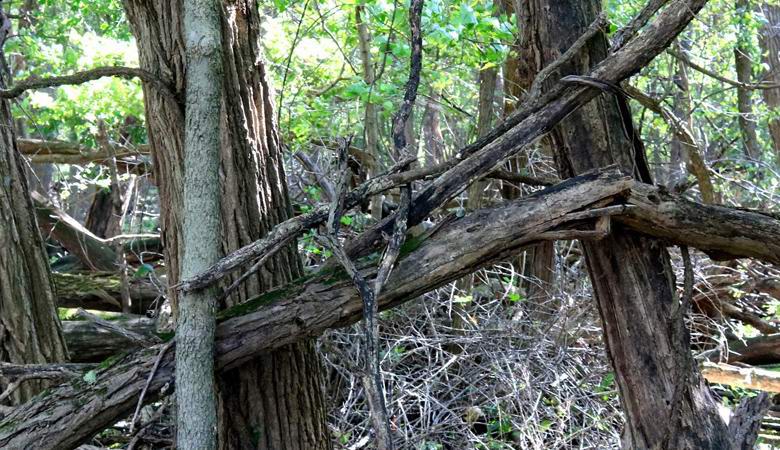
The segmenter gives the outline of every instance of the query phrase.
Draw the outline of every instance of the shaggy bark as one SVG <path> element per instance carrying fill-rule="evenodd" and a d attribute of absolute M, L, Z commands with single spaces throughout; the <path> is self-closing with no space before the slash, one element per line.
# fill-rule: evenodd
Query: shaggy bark
<path fill-rule="evenodd" d="M 273 99 L 260 49 L 260 19 L 256 3 L 242 0 L 225 0 L 221 3 L 222 45 L 224 79 L 222 89 L 223 112 L 220 122 L 222 253 L 229 253 L 264 236 L 276 225 L 292 216 L 288 199 L 280 145 L 274 118 Z M 326 417 L 319 362 L 311 342 L 297 342 L 219 377 L 220 405 L 220 448 L 297 449 L 328 449 L 331 445 L 325 422 Z M 180 106 L 145 86 L 145 99 L 150 140 L 163 209 L 161 216 L 171 286 L 176 284 L 182 259 L 181 246 L 183 112 Z M 125 0 L 124 4 L 139 47 L 140 66 L 151 72 L 169 76 L 178 93 L 182 91 L 185 69 L 183 47 L 181 1 Z M 256 274 L 248 278 L 221 306 L 231 306 L 298 277 L 301 269 L 295 246 L 286 241 L 279 252 Z"/>
<path fill-rule="evenodd" d="M 47 258 L 36 222 L 34 210 L 28 188 L 22 157 L 17 149 L 9 102 L 2 100 L 0 107 L 0 361 L 27 364 L 65 361 L 68 356 L 56 311 Z M 43 388 L 44 384 L 38 381 L 24 382 L 9 398 L 10 403 L 18 403 L 26 400 Z M 5 73 L 0 75 L 0 89 L 5 87 Z M 0 393 L 7 387 L 4 379 L 0 384 Z M 0 40 L 0 61 L 4 59 Z M 0 8 L 0 14 L 3 20 L 7 20 Z"/>
<path fill-rule="evenodd" d="M 582 242 L 601 320 L 608 354 L 614 370 L 626 421 L 621 445 L 627 449 L 712 449 L 731 448 L 735 445 L 727 427 L 720 417 L 715 403 L 691 356 L 689 335 L 684 320 L 684 304 L 677 300 L 668 254 L 660 243 L 619 226 L 613 226 L 613 234 L 598 243 Z M 594 100 L 563 120 L 549 135 L 559 174 L 563 178 L 574 176 L 587 170 L 615 163 L 625 171 L 646 182 L 650 182 L 643 146 L 637 144 L 626 99 L 609 93 Z M 601 1 L 549 0 L 532 0 L 523 4 L 529 9 L 529 33 L 535 37 L 533 56 L 544 66 L 553 64 L 559 52 L 571 46 L 600 13 Z M 591 66 L 607 57 L 608 42 L 604 34 L 595 37 L 572 62 L 562 64 L 558 70 L 560 76 L 587 73 Z"/>

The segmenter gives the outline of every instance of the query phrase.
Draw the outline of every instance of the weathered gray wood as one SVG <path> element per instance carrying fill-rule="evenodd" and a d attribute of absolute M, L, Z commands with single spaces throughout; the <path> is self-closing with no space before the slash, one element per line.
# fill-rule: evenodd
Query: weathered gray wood
<path fill-rule="evenodd" d="M 705 205 L 672 195 L 662 189 L 638 183 L 632 189 L 629 202 L 637 207 L 618 220 L 635 230 L 664 240 L 670 243 L 686 245 L 700 249 L 716 260 L 723 260 L 748 257 L 780 265 L 780 223 L 777 216 L 761 212 L 714 205 Z"/>
<path fill-rule="evenodd" d="M 107 273 L 63 273 L 53 272 L 52 276 L 55 289 L 55 296 L 58 307 L 79 308 L 116 312 L 121 311 L 121 282 L 117 274 Z M 146 278 L 131 278 L 129 284 L 131 303 L 131 312 L 137 314 L 143 314 L 150 308 L 155 301 L 162 298 L 165 287 L 156 285 Z"/>
<path fill-rule="evenodd" d="M 140 344 L 99 326 L 87 320 L 67 320 L 62 322 L 63 331 L 68 350 L 71 355 L 71 362 L 78 363 L 98 363 L 114 355 L 130 352 L 141 348 Z M 120 316 L 114 319 L 118 325 L 150 339 L 156 338 L 155 332 L 156 328 L 154 319 L 141 316 L 131 316 Z"/>
<path fill-rule="evenodd" d="M 465 217 L 448 221 L 431 235 L 408 242 L 378 301 L 381 309 L 390 308 L 450 281 L 514 254 L 521 247 L 538 242 L 538 235 L 567 222 L 569 213 L 580 216 L 576 211 L 607 198 L 616 198 L 631 185 L 630 179 L 612 173 L 592 174 L 568 181 L 528 198 L 516 201 L 501 208 L 477 211 Z M 217 365 L 222 370 L 240 366 L 261 354 L 321 333 L 328 328 L 348 325 L 361 319 L 363 305 L 352 284 L 341 272 L 328 272 L 319 276 L 298 282 L 228 310 L 217 328 Z M 132 410 L 157 355 L 158 347 L 152 347 L 123 357 L 99 372 L 95 384 L 78 383 L 63 385 L 15 410 L 0 422 L 0 448 L 25 448 L 48 449 L 72 448 Z M 166 353 L 150 385 L 145 401 L 155 400 L 163 387 L 173 381 L 174 349 Z M 362 269 L 363 276 L 373 280 L 375 268 Z M 468 236 L 469 246 L 463 246 L 464 236 Z"/>

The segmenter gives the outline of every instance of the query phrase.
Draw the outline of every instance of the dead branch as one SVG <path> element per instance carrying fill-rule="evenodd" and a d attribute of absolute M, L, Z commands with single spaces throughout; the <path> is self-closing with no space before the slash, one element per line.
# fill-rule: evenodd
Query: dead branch
<path fill-rule="evenodd" d="M 454 158 L 435 168 L 418 169 L 401 174 L 379 177 L 368 181 L 350 193 L 346 207 L 356 206 L 358 200 L 421 177 L 443 173 L 417 195 L 410 208 L 408 226 L 417 225 L 434 210 L 453 198 L 470 184 L 495 170 L 507 159 L 548 131 L 571 112 L 586 103 L 598 94 L 593 88 L 557 83 L 547 94 L 531 102 L 526 102 L 502 123 L 480 139 L 457 152 Z M 616 84 L 635 73 L 665 49 L 701 8 L 706 4 L 706 0 L 689 0 L 675 3 L 664 10 L 646 31 L 600 63 L 591 73 L 591 77 Z M 200 275 L 181 282 L 177 287 L 184 291 L 203 288 L 226 276 L 229 272 L 266 254 L 272 254 L 300 233 L 325 221 L 327 217 L 327 207 L 322 207 L 312 212 L 280 224 L 264 238 L 234 252 Z M 381 242 L 383 234 L 391 235 L 396 216 L 392 214 L 346 247 L 351 257 L 363 256 Z"/>
<path fill-rule="evenodd" d="M 568 215 L 610 198 L 617 198 L 634 182 L 613 172 L 597 174 L 586 174 L 534 195 L 492 210 L 481 210 L 465 217 L 454 219 L 439 227 L 431 234 L 408 243 L 377 302 L 380 309 L 390 308 L 443 284 L 514 254 L 522 247 L 536 243 L 538 234 L 568 223 Z M 61 386 L 10 413 L 0 424 L 0 448 L 72 448 L 134 409 L 159 353 L 159 345 L 126 355 L 98 373 L 95 383 L 69 383 Z M 304 338 L 318 335 L 328 328 L 348 325 L 361 319 L 363 304 L 351 281 L 341 273 L 326 273 L 321 276 L 287 286 L 226 311 L 218 327 L 216 364 L 220 370 L 239 366 L 259 354 Z M 160 361 L 148 388 L 146 401 L 154 400 L 163 388 L 173 380 L 174 352 L 173 347 Z M 359 269 L 366 281 L 375 278 L 375 268 Z M 471 245 L 463 246 L 463 238 L 467 234 Z"/>
<path fill-rule="evenodd" d="M 693 62 L 686 56 L 671 49 L 667 49 L 666 52 L 686 65 L 695 70 L 709 77 L 740 89 L 757 90 L 773 89 L 780 88 L 780 84 L 776 83 L 767 83 L 747 84 L 727 78 L 712 71 Z"/>
<path fill-rule="evenodd" d="M 29 90 L 61 86 L 66 85 L 78 85 L 105 77 L 115 77 L 127 79 L 131 79 L 138 78 L 152 86 L 160 92 L 173 100 L 178 102 L 175 94 L 169 83 L 159 79 L 154 74 L 138 68 L 122 67 L 101 67 L 75 73 L 70 75 L 42 78 L 31 77 L 20 81 L 10 88 L 0 90 L 0 98 L 9 99 L 18 97 Z"/>

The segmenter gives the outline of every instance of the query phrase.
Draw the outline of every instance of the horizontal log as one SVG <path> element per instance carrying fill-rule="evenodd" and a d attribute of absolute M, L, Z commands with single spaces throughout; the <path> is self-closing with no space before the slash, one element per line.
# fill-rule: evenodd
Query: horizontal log
<path fill-rule="evenodd" d="M 780 373 L 772 371 L 756 368 L 752 368 L 738 367 L 726 364 L 718 364 L 710 362 L 705 362 L 701 368 L 701 373 L 708 382 L 750 389 L 758 390 L 766 392 L 780 393 Z"/>
<path fill-rule="evenodd" d="M 539 242 L 539 236 L 552 229 L 562 230 L 574 225 L 570 219 L 582 217 L 581 210 L 593 204 L 624 195 L 632 180 L 611 172 L 584 175 L 499 208 L 476 211 L 462 218 L 454 218 L 431 230 L 428 234 L 409 241 L 404 247 L 399 261 L 378 301 L 382 309 L 390 308 L 485 266 L 514 255 L 521 248 Z M 216 363 L 219 370 L 238 366 L 261 354 L 306 337 L 316 336 L 329 328 L 348 325 L 359 320 L 362 314 L 362 302 L 350 280 L 339 271 L 328 271 L 318 276 L 302 280 L 279 290 L 273 291 L 227 311 L 222 315 L 218 326 Z M 62 385 L 11 412 L 0 423 L 0 448 L 72 448 L 132 410 L 155 362 L 160 346 L 155 346 L 120 357 L 98 373 L 95 383 L 80 382 Z M 146 401 L 154 400 L 165 386 L 170 386 L 173 380 L 175 348 L 165 352 L 149 385 Z M 370 280 L 374 275 L 374 267 L 364 267 L 361 273 Z"/>
<path fill-rule="evenodd" d="M 106 165 L 112 162 L 112 158 L 103 150 L 90 148 L 77 143 L 61 141 L 51 141 L 36 139 L 25 139 L 19 138 L 16 143 L 21 154 L 25 155 L 32 163 L 48 163 L 82 165 L 93 163 Z M 148 145 L 141 145 L 131 148 L 119 145 L 114 145 L 115 156 L 118 170 L 123 173 L 129 173 L 140 175 L 146 173 L 148 164 L 146 161 L 138 159 L 139 156 L 149 155 L 150 149 Z"/>
<path fill-rule="evenodd" d="M 768 336 L 762 336 L 749 339 L 743 342 L 739 341 L 733 342 L 729 344 L 729 354 L 727 360 L 730 363 L 738 363 L 754 365 L 771 365 L 780 363 L 780 335 L 775 334 Z"/>
<path fill-rule="evenodd" d="M 121 312 L 121 281 L 119 275 L 107 273 L 63 273 L 53 272 L 52 275 L 58 307 L 75 308 L 117 312 Z M 164 288 L 157 285 L 146 278 L 129 278 L 129 290 L 131 301 L 131 312 L 138 314 L 144 314 L 152 305 L 154 301 L 162 297 Z"/>
<path fill-rule="evenodd" d="M 66 344 L 73 363 L 98 363 L 114 355 L 139 349 L 141 347 L 137 342 L 110 331 L 89 320 L 66 320 L 62 322 Z M 156 338 L 155 320 L 146 317 L 125 315 L 115 318 L 116 324 L 133 332 L 142 335 L 150 340 Z"/>
<path fill-rule="evenodd" d="M 637 183 L 632 188 L 628 203 L 636 206 L 617 220 L 639 232 L 662 239 L 672 244 L 692 246 L 702 251 L 715 260 L 725 260 L 749 257 L 775 264 L 780 264 L 780 220 L 774 215 L 744 209 L 702 204 L 673 195 L 658 187 Z"/>

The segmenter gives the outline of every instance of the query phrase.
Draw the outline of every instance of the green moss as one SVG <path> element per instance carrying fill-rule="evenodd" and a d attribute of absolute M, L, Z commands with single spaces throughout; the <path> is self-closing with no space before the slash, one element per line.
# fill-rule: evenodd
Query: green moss
<path fill-rule="evenodd" d="M 98 369 L 106 369 L 112 366 L 127 355 L 127 352 L 123 352 L 115 355 L 113 355 L 107 358 L 98 365 Z"/>
<path fill-rule="evenodd" d="M 402 246 L 399 252 L 399 259 L 404 257 L 411 253 L 421 246 L 425 241 L 427 237 L 424 233 L 421 235 L 408 237 Z"/>
<path fill-rule="evenodd" d="M 166 332 L 154 333 L 164 342 L 168 342 L 175 337 L 175 332 L 169 331 L 171 332 Z"/>
<path fill-rule="evenodd" d="M 2 420 L 4 421 L 0 421 L 0 433 L 10 432 L 11 431 L 15 429 L 18 425 L 19 421 L 13 420 Z"/>
<path fill-rule="evenodd" d="M 271 291 L 256 297 L 238 305 L 236 305 L 218 314 L 217 319 L 222 320 L 240 316 L 255 311 L 261 307 L 272 303 L 281 298 L 284 298 L 288 293 L 292 291 L 292 286 L 290 287 L 284 288 Z"/>

